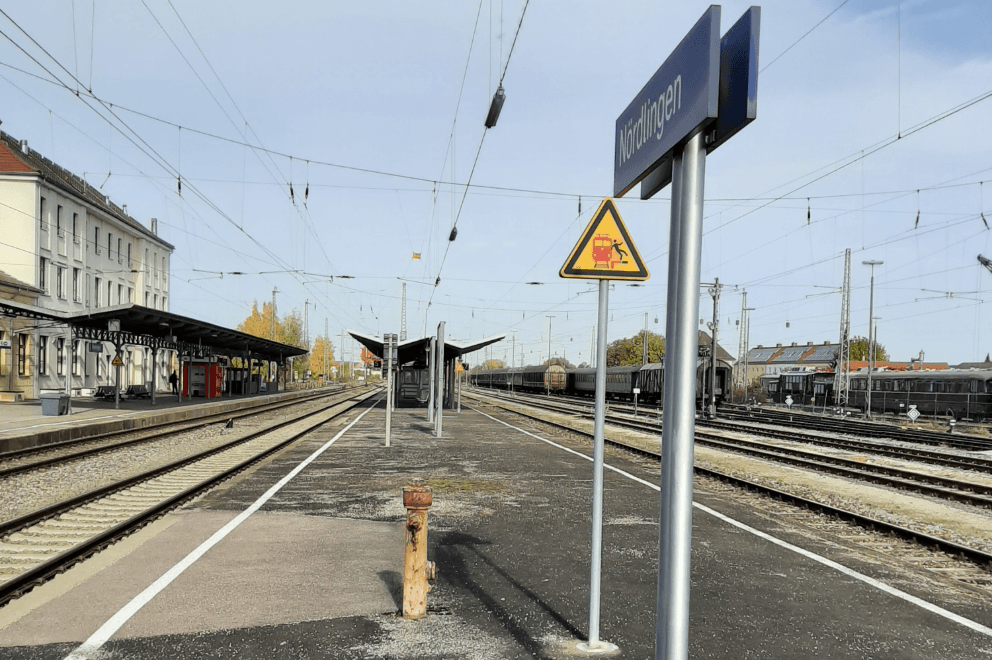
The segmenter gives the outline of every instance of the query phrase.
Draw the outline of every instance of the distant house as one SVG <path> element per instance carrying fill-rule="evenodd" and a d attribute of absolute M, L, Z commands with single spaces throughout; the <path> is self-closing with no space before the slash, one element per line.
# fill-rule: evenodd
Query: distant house
<path fill-rule="evenodd" d="M 819 371 L 832 370 L 839 346 L 825 341 L 818 345 L 811 342 L 801 345 L 794 342 L 789 347 L 778 344 L 774 347 L 759 346 L 749 350 L 747 361 L 747 378 L 749 383 L 755 383 L 763 376 L 773 376 L 787 371 L 802 370 Z"/>
<path fill-rule="evenodd" d="M 988 353 L 984 362 L 967 362 L 955 365 L 951 368 L 958 369 L 988 369 L 992 370 L 992 361 L 991 357 Z"/>

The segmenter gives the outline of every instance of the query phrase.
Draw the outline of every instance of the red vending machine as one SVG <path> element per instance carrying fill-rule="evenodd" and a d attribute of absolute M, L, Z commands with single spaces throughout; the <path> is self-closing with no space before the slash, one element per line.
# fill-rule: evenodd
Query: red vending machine
<path fill-rule="evenodd" d="M 207 365 L 206 380 L 206 385 L 205 396 L 208 398 L 217 398 L 222 396 L 223 390 L 223 386 L 224 370 L 223 366 L 217 363 L 211 363 Z"/>
<path fill-rule="evenodd" d="M 182 396 L 189 397 L 217 398 L 222 395 L 223 387 L 223 367 L 217 363 L 209 362 L 183 363 Z"/>

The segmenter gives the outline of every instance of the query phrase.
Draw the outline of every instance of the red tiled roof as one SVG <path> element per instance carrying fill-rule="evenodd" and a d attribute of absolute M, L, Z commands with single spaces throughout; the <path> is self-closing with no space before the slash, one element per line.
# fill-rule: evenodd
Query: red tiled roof
<path fill-rule="evenodd" d="M 30 172 L 36 171 L 23 162 L 4 144 L 0 142 L 0 172 Z"/>

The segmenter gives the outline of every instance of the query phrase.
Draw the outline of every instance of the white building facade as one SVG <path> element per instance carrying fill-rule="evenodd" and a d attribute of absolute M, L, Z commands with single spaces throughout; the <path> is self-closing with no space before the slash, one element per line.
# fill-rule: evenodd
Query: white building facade
<path fill-rule="evenodd" d="M 37 288 L 36 306 L 75 315 L 112 306 L 134 304 L 168 312 L 170 260 L 174 247 L 157 236 L 157 223 L 153 218 L 146 228 L 92 186 L 30 149 L 25 141 L 19 141 L 0 130 L 0 259 L 1 269 L 17 280 Z M 32 328 L 13 333 L 9 368 L 19 375 L 23 396 L 34 398 L 44 391 L 66 390 L 67 384 L 76 393 L 115 383 L 113 344 L 103 343 L 101 352 L 91 350 L 90 342 L 74 339 L 66 325 L 36 323 Z M 137 383 L 163 390 L 168 388 L 168 374 L 174 358 L 170 352 L 161 351 L 158 365 L 152 365 L 151 350 L 135 346 L 122 349 L 121 388 Z"/>

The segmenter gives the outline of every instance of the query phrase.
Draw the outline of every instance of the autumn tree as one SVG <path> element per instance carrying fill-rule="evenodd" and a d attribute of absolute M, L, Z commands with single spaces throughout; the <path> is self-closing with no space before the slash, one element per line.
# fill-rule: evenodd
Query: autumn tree
<path fill-rule="evenodd" d="M 280 319 L 276 314 L 274 329 L 275 333 L 273 338 L 273 309 L 271 303 L 263 303 L 260 310 L 257 300 L 252 305 L 251 314 L 237 326 L 237 330 L 259 338 L 268 339 L 287 345 L 304 348 L 302 316 L 298 310 L 294 309 Z M 307 355 L 293 360 L 293 369 L 300 377 L 307 370 L 309 361 Z M 260 372 L 267 376 L 267 366 L 263 365 Z"/>
<path fill-rule="evenodd" d="M 318 335 L 315 339 L 309 355 L 309 368 L 313 378 L 317 378 L 318 374 L 324 374 L 325 379 L 329 378 L 331 365 L 334 359 L 334 347 L 332 342 L 326 336 Z M 326 359 L 326 372 L 325 369 L 325 357 Z"/>
<path fill-rule="evenodd" d="M 487 370 L 502 369 L 506 366 L 504 362 L 500 360 L 496 359 L 491 359 L 483 362 L 480 366 L 481 370 Z"/>
<path fill-rule="evenodd" d="M 567 359 L 559 357 L 555 357 L 545 361 L 542 364 L 542 366 L 557 365 L 561 365 L 567 369 L 574 368 L 573 364 L 567 361 Z"/>
<path fill-rule="evenodd" d="M 870 343 L 868 339 L 859 335 L 850 340 L 850 361 L 868 361 L 870 353 Z M 875 362 L 888 361 L 890 357 L 884 346 L 876 341 L 875 344 Z"/>
<path fill-rule="evenodd" d="M 643 342 L 643 333 L 639 333 L 633 337 L 615 340 L 607 346 L 607 353 L 606 366 L 610 367 L 617 366 L 634 366 L 642 364 Z M 665 340 L 660 334 L 648 332 L 648 363 L 654 363 L 661 362 L 664 354 Z"/>

